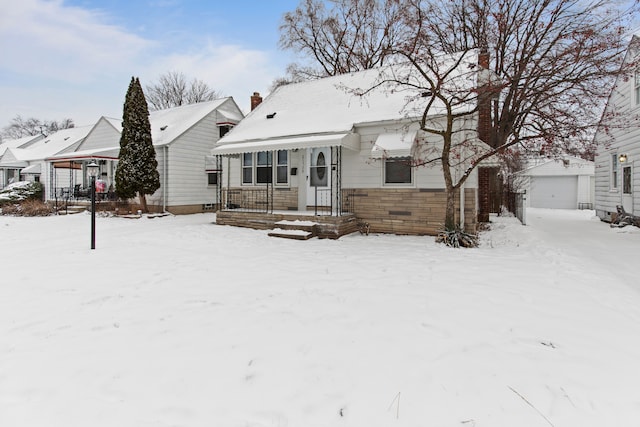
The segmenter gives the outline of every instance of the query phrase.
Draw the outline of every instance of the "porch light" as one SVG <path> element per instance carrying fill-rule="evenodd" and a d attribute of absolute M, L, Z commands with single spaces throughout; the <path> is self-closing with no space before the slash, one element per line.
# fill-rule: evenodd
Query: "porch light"
<path fill-rule="evenodd" d="M 100 169 L 98 163 L 97 165 L 94 159 L 86 167 L 91 183 L 90 182 L 91 190 L 91 250 L 95 249 L 95 189 L 96 177 L 98 174 Z"/>
<path fill-rule="evenodd" d="M 627 154 L 620 154 L 619 157 L 619 162 L 621 163 L 625 163 L 627 160 Z"/>

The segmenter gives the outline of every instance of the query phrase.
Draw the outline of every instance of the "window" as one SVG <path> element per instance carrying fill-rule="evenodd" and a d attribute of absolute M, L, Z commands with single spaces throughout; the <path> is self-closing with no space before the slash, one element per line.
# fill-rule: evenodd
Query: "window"
<path fill-rule="evenodd" d="M 213 172 L 209 172 L 207 173 L 208 177 L 208 185 L 217 185 L 218 183 L 219 176 L 219 172 L 217 171 Z"/>
<path fill-rule="evenodd" d="M 623 166 L 622 188 L 624 194 L 630 194 L 632 193 L 632 189 L 631 180 L 632 182 L 631 166 L 625 166 L 624 168 Z"/>
<path fill-rule="evenodd" d="M 266 151 L 255 153 L 244 153 L 242 159 L 242 184 L 248 185 L 259 184 L 265 184 L 274 182 L 279 185 L 284 185 L 288 184 L 289 165 L 289 160 L 288 151 L 284 150 L 275 152 L 276 160 L 275 169 L 273 160 L 274 152 L 270 151 Z"/>
<path fill-rule="evenodd" d="M 615 153 L 611 155 L 611 163 L 610 184 L 610 188 L 613 190 L 618 188 L 618 157 L 617 153 Z"/>
<path fill-rule="evenodd" d="M 272 152 L 257 152 L 256 173 L 256 183 L 261 184 L 272 183 Z"/>
<path fill-rule="evenodd" d="M 284 150 L 279 150 L 277 153 L 276 176 L 276 184 L 288 184 L 288 151 Z"/>
<path fill-rule="evenodd" d="M 640 105 L 640 70 L 636 70 L 634 74 L 634 92 L 635 106 Z"/>
<path fill-rule="evenodd" d="M 230 131 L 231 127 L 232 126 L 226 125 L 221 125 L 223 126 L 219 126 L 219 138 L 221 138 L 227 134 Z"/>
<path fill-rule="evenodd" d="M 411 157 L 399 157 L 397 158 L 389 158 L 385 159 L 384 170 L 384 184 L 412 184 L 412 174 Z"/>
<path fill-rule="evenodd" d="M 244 153 L 242 162 L 242 184 L 253 184 L 253 153 Z"/>

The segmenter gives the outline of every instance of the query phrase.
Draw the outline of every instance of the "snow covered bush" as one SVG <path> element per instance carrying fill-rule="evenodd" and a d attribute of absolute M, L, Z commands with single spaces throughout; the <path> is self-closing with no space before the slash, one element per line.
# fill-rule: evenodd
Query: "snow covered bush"
<path fill-rule="evenodd" d="M 21 181 L 14 183 L 9 185 L 0 191 L 0 206 L 1 206 L 7 203 L 15 203 L 30 199 L 42 200 L 43 192 L 44 189 L 42 184 L 38 182 Z"/>
<path fill-rule="evenodd" d="M 473 248 L 478 247 L 479 243 L 477 235 L 471 234 L 466 232 L 462 230 L 457 226 L 455 230 L 441 230 L 436 238 L 436 242 L 445 244 L 445 245 L 456 248 L 464 247 L 467 248 Z"/>
<path fill-rule="evenodd" d="M 44 187 L 41 183 L 37 182 L 20 181 L 9 185 L 0 191 L 0 214 L 4 215 L 27 216 L 43 216 L 50 215 L 52 211 L 51 207 L 42 201 Z"/>

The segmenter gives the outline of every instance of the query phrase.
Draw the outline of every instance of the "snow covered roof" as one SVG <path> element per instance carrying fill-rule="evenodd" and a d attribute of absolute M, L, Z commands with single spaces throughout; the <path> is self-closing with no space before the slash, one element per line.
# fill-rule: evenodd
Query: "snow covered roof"
<path fill-rule="evenodd" d="M 528 167 L 517 173 L 526 176 L 550 176 L 573 175 L 594 175 L 595 171 L 594 162 L 577 157 L 571 156 L 565 156 L 562 158 L 542 158 L 532 159 L 528 161 Z"/>
<path fill-rule="evenodd" d="M 212 154 L 220 154 L 228 150 L 222 147 L 232 144 L 262 141 L 266 143 L 275 139 L 316 135 L 347 133 L 352 132 L 355 126 L 365 124 L 390 121 L 401 121 L 418 117 L 423 113 L 424 102 L 419 89 L 411 91 L 404 87 L 385 85 L 372 90 L 365 95 L 359 95 L 364 91 L 371 88 L 382 79 L 401 75 L 403 79 L 418 80 L 417 76 L 406 67 L 392 66 L 282 86 L 279 87 L 230 132 L 217 143 Z M 464 65 L 457 68 L 450 78 L 458 87 L 475 85 L 477 57 L 476 51 L 466 54 Z M 431 115 L 436 116 L 443 113 L 442 105 L 436 103 L 430 111 Z M 455 56 L 451 55 L 443 58 L 443 64 L 451 63 Z"/>
<path fill-rule="evenodd" d="M 152 139 L 154 146 L 161 146 L 169 144 L 209 114 L 224 104 L 224 103 L 232 98 L 228 97 L 211 101 L 187 105 L 163 110 L 159 110 L 150 112 L 149 120 L 151 125 Z M 232 115 L 231 110 L 228 108 L 227 114 Z"/>
<path fill-rule="evenodd" d="M 242 114 L 231 96 L 211 101 L 181 106 L 163 110 L 152 111 L 149 116 L 153 145 L 157 147 L 171 144 L 185 132 L 213 112 L 217 111 L 224 123 L 236 123 L 242 119 Z M 111 159 L 117 159 L 119 154 L 119 135 L 122 131 L 122 120 L 102 116 L 94 128 L 102 121 L 109 123 L 118 132 L 111 135 L 100 134 L 100 136 L 87 138 L 86 142 L 73 151 L 60 152 L 46 159 L 53 161 L 77 160 L 94 158 Z"/>
<path fill-rule="evenodd" d="M 24 148 L 38 141 L 39 140 L 44 139 L 44 135 L 41 134 L 33 136 L 27 136 L 22 138 L 9 140 L 4 140 L 0 145 L 0 158 L 8 148 Z"/>
<path fill-rule="evenodd" d="M 52 155 L 59 153 L 65 149 L 75 144 L 79 144 L 86 136 L 92 128 L 92 126 L 84 126 L 60 130 L 52 134 L 33 143 L 26 148 L 8 148 L 0 160 L 0 166 L 25 167 L 32 161 L 42 160 Z"/>

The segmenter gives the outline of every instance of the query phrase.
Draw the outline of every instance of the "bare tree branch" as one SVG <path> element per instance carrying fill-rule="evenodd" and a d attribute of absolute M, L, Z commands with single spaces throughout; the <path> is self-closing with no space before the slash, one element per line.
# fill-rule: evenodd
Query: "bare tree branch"
<path fill-rule="evenodd" d="M 221 93 L 213 89 L 206 83 L 201 80 L 195 78 L 189 82 L 183 73 L 175 71 L 169 71 L 159 77 L 158 82 L 145 87 L 145 96 L 152 110 L 159 110 L 184 105 L 214 100 L 222 97 Z"/>

